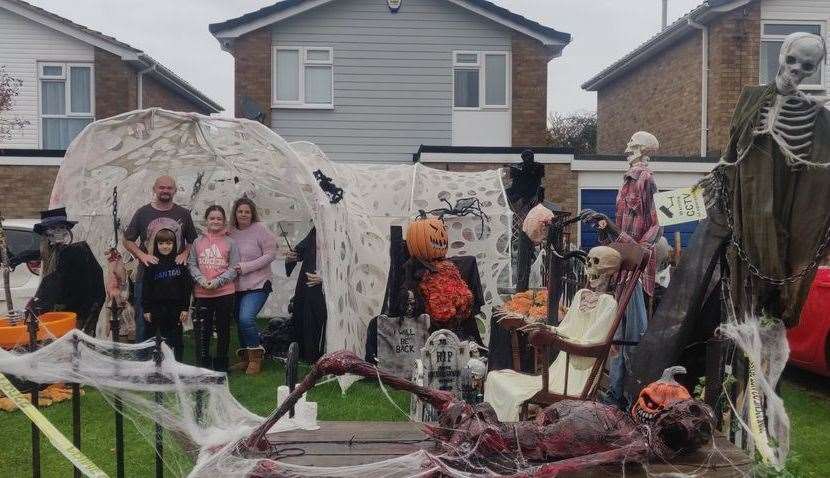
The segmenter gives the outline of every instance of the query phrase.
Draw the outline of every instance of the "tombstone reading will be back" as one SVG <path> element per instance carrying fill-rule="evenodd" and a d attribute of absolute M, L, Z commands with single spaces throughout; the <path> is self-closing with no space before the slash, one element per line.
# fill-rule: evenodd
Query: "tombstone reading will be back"
<path fill-rule="evenodd" d="M 470 358 L 479 358 L 478 346 L 475 342 L 467 341 L 462 342 L 451 330 L 441 329 L 430 335 L 420 353 L 420 358 L 416 360 L 413 372 L 413 382 L 426 387 L 452 392 L 461 398 L 460 375 Z M 438 412 L 413 396 L 410 409 L 412 418 L 417 421 L 428 422 L 437 420 Z"/>
<path fill-rule="evenodd" d="M 377 319 L 377 361 L 380 369 L 402 378 L 409 378 L 412 372 L 412 368 L 416 360 L 420 357 L 421 349 L 426 342 L 430 325 L 430 318 L 426 313 L 416 317 L 390 317 L 386 315 L 380 315 Z"/>

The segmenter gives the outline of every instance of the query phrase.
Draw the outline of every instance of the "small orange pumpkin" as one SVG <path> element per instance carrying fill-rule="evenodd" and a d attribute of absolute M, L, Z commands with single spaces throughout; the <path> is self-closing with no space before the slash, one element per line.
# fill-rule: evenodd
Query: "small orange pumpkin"
<path fill-rule="evenodd" d="M 686 374 L 686 369 L 681 366 L 673 366 L 664 370 L 662 376 L 659 380 L 648 385 L 640 393 L 638 399 L 632 408 L 631 413 L 634 419 L 642 423 L 650 423 L 655 419 L 658 413 L 668 406 L 678 401 L 690 399 L 691 397 L 687 389 L 680 384 L 675 380 L 674 376 L 678 374 Z"/>
<path fill-rule="evenodd" d="M 407 230 L 406 237 L 407 248 L 409 252 L 410 256 L 426 261 L 432 261 L 442 259 L 446 257 L 448 244 L 448 237 L 446 228 L 444 224 L 440 219 L 432 217 L 421 217 L 411 222 Z"/>

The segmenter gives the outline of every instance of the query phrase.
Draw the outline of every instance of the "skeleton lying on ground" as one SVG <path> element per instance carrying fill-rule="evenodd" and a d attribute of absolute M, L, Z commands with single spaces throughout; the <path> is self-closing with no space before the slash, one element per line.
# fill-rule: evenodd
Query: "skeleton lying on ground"
<path fill-rule="evenodd" d="M 534 420 L 507 424 L 498 421 L 492 408 L 486 403 L 472 406 L 458 399 L 450 392 L 425 388 L 377 369 L 346 350 L 326 355 L 315 364 L 311 371 L 272 415 L 249 436 L 236 444 L 235 454 L 245 458 L 262 458 L 251 476 L 262 477 L 299 476 L 293 471 L 288 471 L 275 459 L 267 459 L 280 444 L 265 437 L 268 431 L 322 376 L 351 374 L 378 379 L 390 388 L 411 392 L 441 412 L 437 425 L 425 425 L 425 433 L 438 441 L 440 467 L 466 471 L 470 476 L 523 473 L 517 476 L 554 477 L 560 472 L 604 464 L 627 462 L 642 462 L 653 456 L 666 459 L 677 454 L 693 451 L 710 439 L 714 419 L 712 411 L 705 405 L 694 400 L 679 401 L 669 405 L 657 416 L 652 426 L 638 425 L 626 414 L 614 407 L 595 402 L 566 400 L 545 408 Z"/>

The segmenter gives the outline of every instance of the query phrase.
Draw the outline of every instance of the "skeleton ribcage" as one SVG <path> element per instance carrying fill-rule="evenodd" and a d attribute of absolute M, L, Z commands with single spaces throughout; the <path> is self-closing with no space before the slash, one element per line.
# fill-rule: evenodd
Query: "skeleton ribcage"
<path fill-rule="evenodd" d="M 813 135 L 815 119 L 821 106 L 810 98 L 805 96 L 787 96 L 777 95 L 761 108 L 759 122 L 753 132 L 754 135 L 769 134 L 781 148 L 787 158 L 788 163 L 793 164 L 808 160 L 813 142 Z"/>

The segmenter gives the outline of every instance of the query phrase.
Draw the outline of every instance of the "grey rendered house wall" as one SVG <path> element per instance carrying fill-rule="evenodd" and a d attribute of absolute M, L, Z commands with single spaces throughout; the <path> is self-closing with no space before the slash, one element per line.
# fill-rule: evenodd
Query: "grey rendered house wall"
<path fill-rule="evenodd" d="M 409 162 L 420 145 L 450 145 L 452 136 L 452 52 L 458 50 L 487 51 L 511 51 L 511 37 L 508 29 L 444 0 L 404 0 L 401 10 L 395 14 L 390 13 L 385 0 L 340 0 L 274 24 L 271 43 L 276 46 L 312 46 L 333 48 L 334 110 L 272 109 L 272 128 L 289 141 L 307 140 L 318 144 L 333 160 L 369 162 Z"/>

